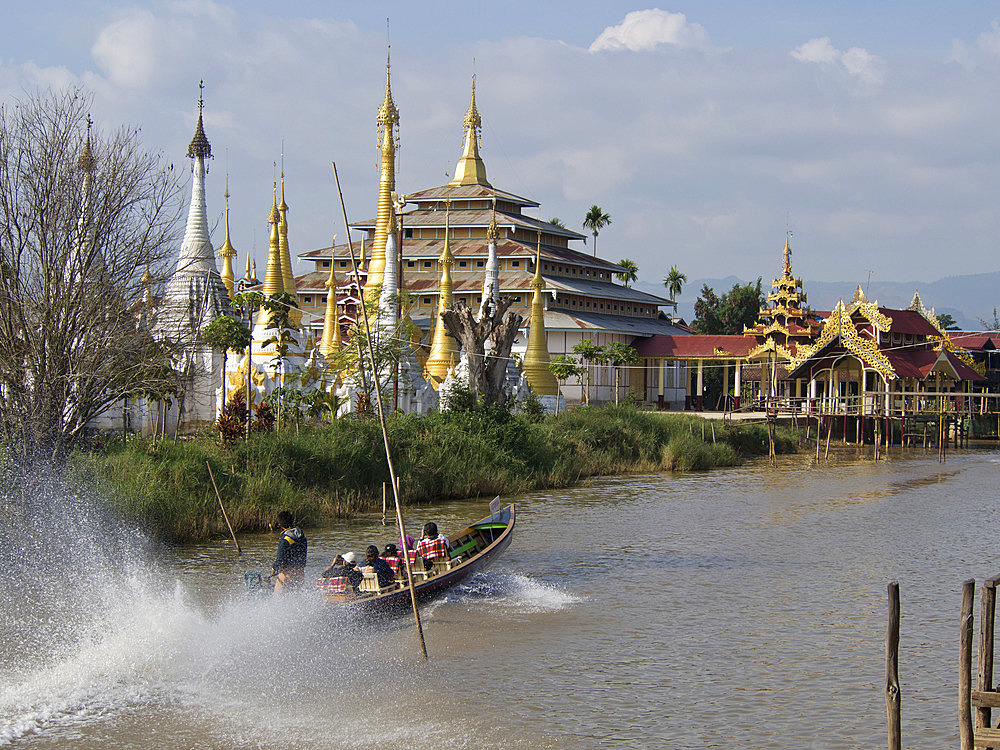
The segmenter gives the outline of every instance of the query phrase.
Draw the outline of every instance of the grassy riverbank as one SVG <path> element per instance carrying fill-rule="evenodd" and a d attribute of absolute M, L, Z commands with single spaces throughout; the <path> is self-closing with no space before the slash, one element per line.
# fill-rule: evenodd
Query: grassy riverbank
<path fill-rule="evenodd" d="M 263 530 L 281 507 L 291 509 L 303 525 L 381 508 L 381 485 L 388 477 L 378 422 L 345 419 L 328 426 L 303 428 L 300 433 L 261 434 L 225 447 L 211 437 L 154 442 L 134 436 L 73 457 L 73 469 L 81 479 L 98 483 L 125 515 L 165 540 L 188 541 L 226 534 L 206 466 L 210 462 L 235 530 Z M 389 422 L 390 438 L 403 501 L 409 504 L 459 497 L 510 495 L 541 488 L 566 486 L 590 476 L 661 470 L 687 471 L 737 464 L 744 457 L 767 454 L 768 439 L 764 425 L 715 425 L 714 443 L 710 424 L 692 415 L 642 412 L 628 406 L 576 410 L 540 420 L 485 411 L 392 417 Z M 777 451 L 787 453 L 796 450 L 792 432 L 778 429 Z"/>

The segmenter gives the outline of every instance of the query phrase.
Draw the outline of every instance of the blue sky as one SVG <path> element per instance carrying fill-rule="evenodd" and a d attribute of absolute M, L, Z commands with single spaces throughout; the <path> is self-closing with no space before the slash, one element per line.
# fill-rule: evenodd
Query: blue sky
<path fill-rule="evenodd" d="M 26 89 L 80 83 L 92 92 L 99 127 L 139 124 L 146 145 L 180 164 L 193 129 L 199 78 L 206 79 L 206 129 L 216 155 L 208 180 L 210 217 L 221 214 L 227 157 L 231 177 L 233 242 L 242 254 L 255 244 L 258 261 L 264 260 L 273 165 L 284 141 L 291 244 L 295 253 L 327 243 L 334 230 L 344 239 L 328 162 L 337 160 L 352 220 L 374 215 L 378 176 L 374 118 L 384 90 L 385 16 L 391 19 L 394 95 L 402 117 L 398 187 L 404 193 L 443 183 L 460 153 L 461 129 L 475 57 L 485 162 L 494 185 L 540 201 L 539 218 L 559 217 L 577 229 L 590 204 L 599 203 L 614 219 L 597 243 L 603 257 L 636 259 L 642 281 L 658 283 L 673 264 L 691 277 L 770 277 L 777 273 L 786 224 L 791 227 L 796 275 L 827 280 L 933 280 L 947 275 L 995 270 L 1000 214 L 1000 3 L 860 2 L 691 2 L 656 6 L 617 2 L 218 2 L 191 0 L 136 3 L 88 0 L 73 3 L 41 1 L 4 7 L 7 34 L 0 46 L 0 100 L 8 102 Z M 957 301 L 927 300 L 944 308 Z"/>

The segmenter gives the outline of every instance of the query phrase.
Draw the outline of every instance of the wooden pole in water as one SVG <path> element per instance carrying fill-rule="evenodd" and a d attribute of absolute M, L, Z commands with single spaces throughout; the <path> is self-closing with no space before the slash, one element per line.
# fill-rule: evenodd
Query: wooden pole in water
<path fill-rule="evenodd" d="M 407 573 L 408 585 L 418 636 L 420 650 L 424 660 L 428 658 L 415 592 L 409 555 L 405 545 L 406 535 L 400 505 L 397 479 L 391 455 L 382 395 L 377 373 L 375 369 L 375 359 L 367 311 L 362 291 L 361 308 L 369 357 L 373 368 L 372 374 L 379 420 L 382 433 L 385 453 L 393 492 L 397 524 L 404 551 L 403 557 Z M 344 201 L 335 162 L 332 162 L 333 170 L 347 233 L 353 271 L 360 286 L 360 279 Z"/>
<path fill-rule="evenodd" d="M 994 658 L 994 637 L 996 593 L 996 579 L 987 579 L 981 589 L 981 613 L 978 646 L 978 657 L 977 690 L 982 691 L 992 691 Z M 991 709 L 987 706 L 977 708 L 975 718 L 975 725 L 977 729 L 991 727 Z"/>
<path fill-rule="evenodd" d="M 833 420 L 831 416 L 828 428 L 826 443 L 824 454 L 824 459 L 828 458 L 833 424 Z"/>
<path fill-rule="evenodd" d="M 885 686 L 885 698 L 888 726 L 888 750 L 901 750 L 901 727 L 900 688 L 898 676 L 898 652 L 900 628 L 900 603 L 898 582 L 894 580 L 888 584 L 888 620 L 885 651 L 886 657 Z"/>
<path fill-rule="evenodd" d="M 961 750 L 973 750 L 973 729 L 971 699 L 971 676 L 973 625 L 973 609 L 975 590 L 975 580 L 971 579 L 964 582 L 963 586 L 960 625 L 959 701 L 959 714 L 960 746 Z"/>
<path fill-rule="evenodd" d="M 820 447 L 822 440 L 822 417 L 818 417 L 817 422 L 816 450 L 816 459 L 818 462 L 820 455 Z"/>
<path fill-rule="evenodd" d="M 229 520 L 222 501 L 221 496 L 217 487 L 211 467 L 209 462 L 206 459 L 206 464 L 215 493 L 217 497 L 224 520 L 232 536 L 238 556 L 241 556 L 241 549 Z"/>

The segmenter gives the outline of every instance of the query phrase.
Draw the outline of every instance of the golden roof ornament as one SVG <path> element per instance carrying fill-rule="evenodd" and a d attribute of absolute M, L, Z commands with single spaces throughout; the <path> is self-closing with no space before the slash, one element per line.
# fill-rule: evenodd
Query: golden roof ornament
<path fill-rule="evenodd" d="M 463 153 L 456 166 L 454 178 L 450 181 L 449 185 L 477 185 L 492 187 L 488 181 L 485 165 L 479 153 L 479 148 L 481 144 L 481 133 L 482 121 L 476 103 L 476 77 L 473 73 L 471 102 L 463 122 L 464 138 Z"/>
<path fill-rule="evenodd" d="M 187 156 L 190 158 L 212 158 L 211 146 L 205 134 L 203 124 L 203 115 L 204 103 L 203 96 L 204 84 L 202 79 L 199 84 L 200 93 L 199 96 L 199 115 L 195 133 L 193 138 L 189 145 Z"/>
<path fill-rule="evenodd" d="M 279 230 L 280 217 L 277 205 L 275 187 L 275 195 L 268 218 L 270 229 L 269 250 L 264 282 L 262 292 L 266 299 L 284 291 L 284 287 L 282 275 Z M 273 328 L 272 313 L 262 307 L 257 319 L 257 324 L 267 328 Z"/>
<path fill-rule="evenodd" d="M 377 129 L 381 159 L 379 188 L 375 230 L 364 291 L 364 298 L 371 302 L 377 302 L 382 284 L 385 265 L 385 247 L 389 214 L 394 211 L 392 196 L 395 191 L 395 156 L 398 138 L 399 114 L 392 99 L 389 50 L 387 47 L 386 86 L 385 99 L 378 113 L 377 120 Z"/>
<path fill-rule="evenodd" d="M 792 251 L 790 246 L 789 235 L 786 231 L 786 241 L 783 252 L 783 274 L 786 278 L 791 276 L 791 259 Z"/>
<path fill-rule="evenodd" d="M 324 285 L 327 290 L 327 301 L 321 342 L 319 347 L 320 353 L 327 357 L 340 350 L 342 341 L 339 325 L 339 307 L 337 297 L 337 281 L 335 273 L 335 267 L 336 263 L 335 254 L 336 235 L 334 235 L 331 248 L 331 265 L 329 277 Z"/>

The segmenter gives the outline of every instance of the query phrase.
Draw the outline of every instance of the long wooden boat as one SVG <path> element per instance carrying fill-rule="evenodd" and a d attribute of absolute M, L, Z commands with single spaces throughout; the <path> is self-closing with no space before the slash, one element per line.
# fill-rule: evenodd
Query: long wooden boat
<path fill-rule="evenodd" d="M 415 564 L 411 565 L 414 572 L 414 586 L 418 602 L 425 602 L 436 598 L 491 564 L 504 552 L 512 540 L 515 526 L 515 509 L 513 503 L 494 514 L 488 516 L 454 533 L 449 537 L 452 547 L 450 560 L 434 561 L 431 569 L 424 572 L 422 559 L 418 556 Z M 370 574 L 361 585 L 362 590 L 356 594 L 349 590 L 337 590 L 324 582 L 336 579 L 320 579 L 318 586 L 329 602 L 366 612 L 406 612 L 411 606 L 409 584 L 404 581 L 379 589 L 376 581 Z"/>

